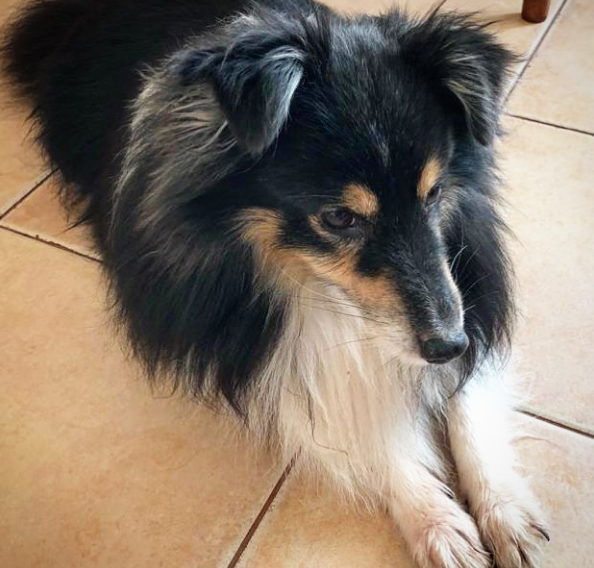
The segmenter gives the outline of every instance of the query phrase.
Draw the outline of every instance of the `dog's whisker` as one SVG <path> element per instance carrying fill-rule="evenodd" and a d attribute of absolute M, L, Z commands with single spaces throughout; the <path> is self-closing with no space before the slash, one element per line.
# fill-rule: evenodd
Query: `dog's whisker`
<path fill-rule="evenodd" d="M 357 314 L 349 313 L 337 310 L 333 310 L 317 305 L 314 306 L 315 309 L 342 316 L 368 321 L 384 326 L 389 325 L 389 322 L 381 321 L 361 314 Z"/>
<path fill-rule="evenodd" d="M 472 252 L 472 253 L 466 260 L 466 261 L 464 265 L 459 271 L 460 274 L 464 274 L 464 273 L 466 269 L 469 265 L 471 261 L 475 258 L 478 253 L 478 248 Z"/>
<path fill-rule="evenodd" d="M 356 339 L 347 341 L 327 347 L 326 350 L 327 351 L 337 348 L 358 343 L 362 343 L 370 341 L 374 341 L 380 339 L 388 338 L 389 336 L 376 335 L 376 336 L 369 337 Z"/>
<path fill-rule="evenodd" d="M 491 276 L 488 274 L 486 274 L 480 278 L 476 279 L 471 285 L 464 289 L 464 292 L 467 294 L 479 284 Z"/>
<path fill-rule="evenodd" d="M 467 248 L 467 245 L 463 245 L 459 250 L 454 257 L 450 264 L 450 269 L 452 273 L 455 273 L 457 267 L 457 263 L 458 263 L 463 253 Z"/>

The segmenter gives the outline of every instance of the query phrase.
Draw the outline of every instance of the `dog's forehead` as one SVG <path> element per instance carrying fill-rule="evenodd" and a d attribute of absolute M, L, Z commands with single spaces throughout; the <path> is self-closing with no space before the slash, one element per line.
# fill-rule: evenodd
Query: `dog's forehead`
<path fill-rule="evenodd" d="M 346 77 L 344 83 L 333 83 L 334 94 L 327 106 L 319 111 L 319 122 L 313 126 L 321 128 L 324 145 L 317 143 L 315 149 L 318 154 L 314 158 L 321 174 L 331 169 L 346 180 L 345 187 L 352 187 L 348 182 L 355 182 L 377 194 L 379 198 L 397 198 L 401 196 L 414 195 L 420 179 L 424 176 L 424 186 L 429 185 L 427 180 L 437 178 L 437 164 L 444 165 L 449 151 L 450 129 L 449 120 L 438 105 L 420 96 L 414 84 L 403 84 L 396 94 L 390 90 L 390 83 L 370 83 L 370 79 L 349 82 Z M 314 131 L 313 136 L 318 137 L 319 133 Z"/>
<path fill-rule="evenodd" d="M 321 126 L 334 138 L 342 138 L 340 144 L 345 160 L 357 165 L 364 159 L 366 167 L 373 167 L 375 174 L 382 170 L 387 174 L 396 171 L 405 178 L 408 170 L 418 175 L 428 160 L 446 153 L 450 138 L 451 120 L 441 99 L 442 94 L 422 73 L 400 57 L 395 49 L 380 43 L 367 40 L 365 44 L 353 43 L 343 49 L 335 49 L 333 56 L 335 62 L 320 88 L 324 93 L 319 113 Z M 358 50 L 353 50 L 353 45 L 358 46 Z"/>

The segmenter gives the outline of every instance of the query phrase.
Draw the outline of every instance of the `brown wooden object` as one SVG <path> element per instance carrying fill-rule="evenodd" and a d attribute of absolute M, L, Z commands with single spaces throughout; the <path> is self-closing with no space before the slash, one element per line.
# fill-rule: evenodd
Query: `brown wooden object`
<path fill-rule="evenodd" d="M 522 17 L 526 21 L 532 23 L 540 23 L 545 21 L 547 17 L 550 5 L 550 0 L 523 0 Z"/>

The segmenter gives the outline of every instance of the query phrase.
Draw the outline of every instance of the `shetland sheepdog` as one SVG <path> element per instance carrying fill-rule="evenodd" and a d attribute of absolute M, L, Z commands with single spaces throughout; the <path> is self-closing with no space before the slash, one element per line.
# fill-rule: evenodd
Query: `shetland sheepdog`
<path fill-rule="evenodd" d="M 30 105 L 40 147 L 61 177 L 64 198 L 84 209 L 79 221 L 89 223 L 102 256 L 120 321 L 149 378 L 164 378 L 189 395 L 233 412 L 254 436 L 272 443 L 287 458 L 299 452 L 299 466 L 330 479 L 343 494 L 389 511 L 419 566 L 431 568 L 534 568 L 547 533 L 528 484 L 516 470 L 504 366 L 514 315 L 510 268 L 504 245 L 506 228 L 499 213 L 495 151 L 505 87 L 514 56 L 469 16 L 437 9 L 413 18 L 396 9 L 380 16 L 345 17 L 311 0 L 43 0 L 27 5 L 10 25 L 4 44 L 5 72 L 18 93 Z"/>

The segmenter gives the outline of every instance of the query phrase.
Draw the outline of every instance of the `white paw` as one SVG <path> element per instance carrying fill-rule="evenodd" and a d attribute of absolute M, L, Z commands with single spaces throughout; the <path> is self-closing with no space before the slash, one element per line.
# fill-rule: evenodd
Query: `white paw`
<path fill-rule="evenodd" d="M 541 548 L 550 539 L 547 530 L 541 518 L 540 510 L 535 500 L 526 487 L 524 495 L 511 495 L 507 492 L 492 495 L 482 501 L 476 509 L 476 518 L 483 541 L 493 553 L 497 568 L 538 568 Z"/>
<path fill-rule="evenodd" d="M 441 511 L 437 514 L 423 517 L 411 522 L 414 526 L 410 544 L 414 559 L 422 568 L 490 568 L 492 564 L 491 557 L 482 544 L 477 527 L 473 519 L 460 508 L 452 500 L 447 510 Z"/>

